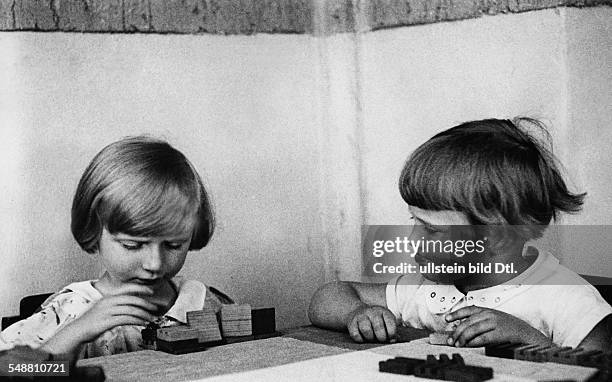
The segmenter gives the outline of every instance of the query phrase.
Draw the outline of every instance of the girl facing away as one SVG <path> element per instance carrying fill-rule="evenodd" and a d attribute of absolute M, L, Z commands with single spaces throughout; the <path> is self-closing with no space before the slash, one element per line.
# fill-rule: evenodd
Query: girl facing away
<path fill-rule="evenodd" d="M 399 181 L 400 192 L 416 224 L 410 238 L 445 240 L 453 237 L 452 227 L 469 227 L 489 233 L 490 245 L 478 261 L 485 265 L 495 263 L 512 264 L 514 272 L 430 273 L 401 275 L 386 283 L 333 282 L 320 287 L 313 297 L 309 309 L 309 318 L 315 326 L 348 331 L 354 341 L 389 341 L 395 336 L 397 324 L 449 333 L 448 345 L 475 347 L 505 342 L 545 344 L 608 350 L 612 347 L 612 308 L 593 287 L 573 272 L 558 263 L 558 259 L 529 242 L 540 237 L 548 224 L 562 212 L 576 212 L 580 210 L 585 194 L 573 194 L 568 190 L 551 152 L 528 133 L 527 127 L 543 128 L 537 121 L 529 119 L 506 120 L 488 119 L 465 123 L 439 133 L 418 148 L 407 160 Z M 418 265 L 464 264 L 475 260 L 473 255 L 450 258 L 439 253 L 419 251 L 414 257 Z"/>
<path fill-rule="evenodd" d="M 171 326 L 186 322 L 186 312 L 210 307 L 218 308 L 222 302 L 202 282 L 175 277 L 184 264 L 188 251 L 200 249 L 207 245 L 214 231 L 214 218 L 208 194 L 197 171 L 184 155 L 164 141 L 144 136 L 123 139 L 106 146 L 95 156 L 82 175 L 73 200 L 71 228 L 74 237 L 82 249 L 96 257 L 106 271 L 99 279 L 72 283 L 50 297 L 33 316 L 12 325 L 0 334 L 0 351 L 22 344 L 54 354 L 73 354 L 80 358 L 134 351 L 143 348 L 140 330 L 151 321 L 161 326 Z"/>

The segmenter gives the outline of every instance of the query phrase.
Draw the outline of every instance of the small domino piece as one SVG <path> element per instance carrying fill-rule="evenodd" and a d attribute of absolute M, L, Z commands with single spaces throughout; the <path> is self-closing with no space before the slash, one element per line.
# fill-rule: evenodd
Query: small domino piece
<path fill-rule="evenodd" d="M 428 340 L 430 345 L 447 345 L 448 347 L 448 340 L 452 334 L 454 332 L 450 331 L 445 331 L 447 332 L 437 332 L 429 334 Z"/>

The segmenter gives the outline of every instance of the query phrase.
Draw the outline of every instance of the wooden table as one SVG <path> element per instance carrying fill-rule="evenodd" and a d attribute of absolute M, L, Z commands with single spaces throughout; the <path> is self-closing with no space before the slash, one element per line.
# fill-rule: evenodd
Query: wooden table
<path fill-rule="evenodd" d="M 502 376 L 501 380 L 527 381 L 564 378 L 584 380 L 595 370 L 566 365 L 546 364 L 486 357 L 483 348 L 467 349 L 457 349 L 450 347 L 429 345 L 424 338 L 407 343 L 389 344 L 355 344 L 347 334 L 310 327 L 304 327 L 288 331 L 281 337 L 225 345 L 208 349 L 202 352 L 179 355 L 173 355 L 156 351 L 143 351 L 89 359 L 79 361 L 78 366 L 102 366 L 108 381 L 174 381 L 195 380 L 217 376 L 222 381 L 283 380 L 331 379 L 324 369 L 330 370 L 335 379 L 345 380 L 338 375 L 366 381 L 374 380 L 411 380 L 406 376 L 396 376 L 377 372 L 377 361 L 398 355 L 423 358 L 428 354 L 451 353 L 459 352 L 468 361 L 480 366 L 494 367 L 495 373 Z M 363 373 L 357 369 L 368 363 Z M 244 372 L 250 370 L 251 374 L 227 374 Z M 415 332 L 415 337 L 422 337 L 422 333 Z"/>

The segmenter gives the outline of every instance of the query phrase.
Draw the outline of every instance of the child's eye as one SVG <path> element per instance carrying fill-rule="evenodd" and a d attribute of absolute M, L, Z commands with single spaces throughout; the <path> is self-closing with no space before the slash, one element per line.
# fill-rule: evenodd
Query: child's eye
<path fill-rule="evenodd" d="M 130 250 L 137 250 L 141 249 L 143 244 L 141 243 L 129 241 L 125 241 L 121 242 L 121 244 L 125 249 Z"/>
<path fill-rule="evenodd" d="M 171 250 L 177 250 L 181 249 L 184 243 L 172 242 L 166 242 L 166 247 Z"/>

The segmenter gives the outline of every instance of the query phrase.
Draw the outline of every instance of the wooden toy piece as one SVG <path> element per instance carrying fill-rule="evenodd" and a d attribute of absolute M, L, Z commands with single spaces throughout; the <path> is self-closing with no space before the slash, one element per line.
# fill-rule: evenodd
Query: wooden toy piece
<path fill-rule="evenodd" d="M 222 321 L 243 320 L 251 319 L 251 306 L 248 304 L 233 304 L 231 305 L 224 305 L 221 307 L 220 314 Z"/>
<path fill-rule="evenodd" d="M 451 336 L 453 332 L 451 331 L 447 331 L 445 332 L 439 332 L 431 333 L 428 338 L 429 343 L 433 345 L 449 345 L 447 341 Z"/>
<path fill-rule="evenodd" d="M 522 343 L 515 343 L 507 342 L 502 344 L 486 346 L 485 349 L 485 355 L 489 356 L 502 358 L 513 359 L 514 357 L 514 350 L 519 347 L 526 346 Z"/>
<path fill-rule="evenodd" d="M 221 324 L 221 329 L 224 337 L 248 336 L 252 335 L 251 305 L 246 304 L 238 305 L 237 303 L 232 305 L 223 305 L 220 310 Z"/>
<path fill-rule="evenodd" d="M 488 380 L 493 378 L 493 369 L 491 368 L 464 365 L 460 367 L 450 366 L 444 369 L 444 379 L 448 381 L 467 382 L 479 382 Z"/>
<path fill-rule="evenodd" d="M 198 340 L 198 329 L 187 326 L 180 325 L 182 326 L 174 326 L 157 329 L 157 340 L 170 341 L 180 341 L 194 339 Z"/>
<path fill-rule="evenodd" d="M 425 362 L 420 359 L 409 358 L 405 357 L 396 357 L 396 358 L 383 361 L 379 361 L 379 371 L 384 372 L 396 374 L 410 375 L 414 374 L 414 368 L 419 365 Z"/>
<path fill-rule="evenodd" d="M 272 334 L 276 332 L 275 320 L 275 308 L 254 308 L 251 310 L 252 328 L 252 334 L 256 336 L 261 335 L 265 335 Z"/>
<path fill-rule="evenodd" d="M 524 346 L 516 348 L 514 352 L 514 359 L 521 360 L 527 360 L 531 356 L 526 353 L 530 351 L 531 351 L 539 349 L 545 346 L 546 345 L 530 344 L 529 344 Z"/>
<path fill-rule="evenodd" d="M 493 378 L 493 372 L 492 368 L 487 368 L 465 365 L 464 361 L 460 354 L 454 353 L 451 359 L 445 354 L 441 354 L 438 359 L 433 355 L 428 355 L 426 360 L 402 357 L 397 357 L 379 362 L 379 371 L 390 373 L 408 375 L 432 379 L 438 379 L 450 381 L 469 382 L 481 382 Z"/>
<path fill-rule="evenodd" d="M 204 343 L 220 341 L 222 340 L 222 338 L 216 314 L 214 310 L 202 310 L 200 311 L 195 311 L 187 312 L 187 320 L 191 328 L 197 329 L 198 333 L 198 343 Z"/>
<path fill-rule="evenodd" d="M 154 350 L 156 349 L 157 331 L 159 327 L 156 323 L 150 322 L 145 328 L 141 330 L 141 333 L 143 341 L 143 345 L 145 349 Z"/>
<path fill-rule="evenodd" d="M 173 354 L 182 354 L 204 350 L 206 347 L 199 343 L 197 338 L 191 338 L 193 339 L 183 340 L 170 341 L 162 340 L 158 339 L 156 343 L 157 345 L 157 350 L 158 350 Z"/>
<path fill-rule="evenodd" d="M 563 348 L 559 348 L 554 352 L 550 355 L 549 360 L 550 362 L 561 363 L 565 363 L 564 360 L 567 359 L 567 353 L 570 353 L 575 351 L 575 349 L 570 347 L 561 347 Z"/>
<path fill-rule="evenodd" d="M 431 332 L 429 330 L 423 329 L 414 328 L 409 326 L 399 325 L 396 329 L 395 341 L 399 343 L 405 342 L 409 342 L 418 339 L 428 337 Z"/>

